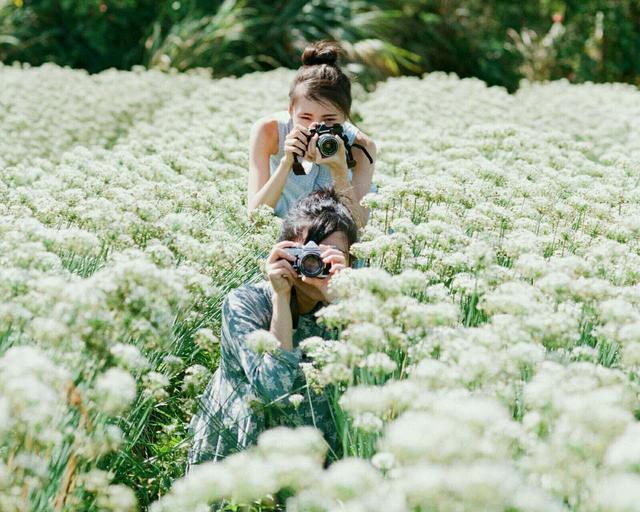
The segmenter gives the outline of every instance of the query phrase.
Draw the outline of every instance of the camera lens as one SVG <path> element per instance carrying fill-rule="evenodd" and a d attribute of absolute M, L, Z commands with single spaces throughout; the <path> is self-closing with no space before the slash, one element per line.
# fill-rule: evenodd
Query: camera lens
<path fill-rule="evenodd" d="M 338 150 L 339 145 L 337 139 L 332 135 L 328 134 L 324 134 L 319 137 L 317 142 L 317 146 L 323 156 L 328 157 L 334 155 Z"/>
<path fill-rule="evenodd" d="M 315 254 L 307 254 L 300 260 L 299 266 L 301 273 L 309 277 L 314 277 L 322 273 L 323 267 L 324 269 L 324 264 L 319 255 Z"/>

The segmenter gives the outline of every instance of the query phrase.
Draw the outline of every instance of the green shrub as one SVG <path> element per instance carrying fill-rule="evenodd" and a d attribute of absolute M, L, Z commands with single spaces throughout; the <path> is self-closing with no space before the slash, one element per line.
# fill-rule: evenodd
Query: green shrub
<path fill-rule="evenodd" d="M 640 4 L 635 0 L 543 0 L 518 4 L 503 0 L 364 0 L 350 3 L 337 0 L 276 0 L 270 3 L 256 0 L 229 0 L 206 2 L 199 0 L 57 0 L 0 2 L 0 62 L 20 61 L 38 64 L 48 61 L 96 72 L 109 67 L 128 69 L 137 63 L 161 69 L 175 68 L 181 71 L 196 67 L 209 67 L 215 76 L 241 75 L 248 72 L 299 65 L 299 55 L 307 42 L 327 37 L 342 42 L 352 72 L 367 86 L 390 75 L 418 74 L 438 70 L 453 72 L 462 77 L 476 76 L 491 85 L 501 85 L 513 92 L 522 78 L 537 80 L 567 78 L 572 81 L 621 81 L 638 83 L 640 74 Z"/>

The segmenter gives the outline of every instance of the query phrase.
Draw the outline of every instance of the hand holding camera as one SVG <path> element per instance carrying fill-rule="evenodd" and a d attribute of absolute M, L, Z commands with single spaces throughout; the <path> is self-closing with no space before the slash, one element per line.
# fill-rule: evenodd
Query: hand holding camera
<path fill-rule="evenodd" d="M 285 250 L 295 258 L 291 265 L 296 274 L 301 277 L 318 278 L 324 278 L 328 277 L 331 263 L 324 263 L 322 256 L 322 251 L 319 246 L 311 241 L 300 247 L 290 247 Z"/>
<path fill-rule="evenodd" d="M 333 276 L 347 266 L 347 256 L 340 250 L 333 246 L 321 244 L 319 246 L 311 241 L 302 247 L 304 259 L 301 256 L 299 264 L 301 279 L 304 283 L 311 285 L 317 288 L 321 293 L 325 302 L 331 302 L 332 298 L 329 292 L 329 284 Z"/>
<path fill-rule="evenodd" d="M 318 245 L 311 241 L 304 245 L 290 241 L 283 241 L 276 244 L 267 258 L 266 266 L 267 274 L 275 294 L 289 293 L 296 279 L 301 279 L 304 283 L 312 285 L 321 290 L 326 300 L 329 300 L 328 289 L 328 283 L 333 275 L 347 266 L 345 254 L 335 247 L 322 244 Z"/>
<path fill-rule="evenodd" d="M 291 265 L 295 261 L 295 257 L 287 252 L 288 248 L 300 246 L 295 242 L 286 240 L 277 243 L 273 248 L 267 258 L 265 269 L 273 290 L 274 294 L 286 294 L 290 293 L 294 280 L 298 278 L 296 272 Z"/>
<path fill-rule="evenodd" d="M 328 127 L 323 124 L 319 124 L 312 131 L 312 136 L 309 142 L 308 158 L 316 163 L 328 166 L 333 171 L 342 171 L 346 173 L 348 169 L 347 162 L 347 153 L 348 139 L 344 133 L 341 125 L 335 125 Z"/>
<path fill-rule="evenodd" d="M 296 124 L 285 139 L 284 146 L 285 157 L 291 161 L 296 162 L 298 156 L 304 157 L 307 153 L 308 145 L 311 134 L 309 129 L 300 124 Z"/>
<path fill-rule="evenodd" d="M 328 126 L 323 123 L 313 123 L 304 135 L 307 141 L 306 154 L 300 155 L 313 162 L 326 165 L 332 168 L 342 167 L 346 171 L 347 167 L 355 164 L 349 156 L 350 152 L 348 145 L 348 139 L 344 133 L 342 125 L 338 124 Z M 297 159 L 299 153 L 295 153 L 292 167 L 294 174 L 303 175 L 306 173 L 302 165 Z"/>

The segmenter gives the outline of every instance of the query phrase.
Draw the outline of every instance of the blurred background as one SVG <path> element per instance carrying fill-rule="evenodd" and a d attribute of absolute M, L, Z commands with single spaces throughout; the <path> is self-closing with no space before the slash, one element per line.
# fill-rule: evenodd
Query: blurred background
<path fill-rule="evenodd" d="M 10 63 L 17 61 L 38 65 L 47 61 L 95 72 L 108 68 L 129 69 L 136 64 L 164 70 L 186 70 L 199 67 L 210 68 L 214 78 L 282 67 L 298 68 L 301 51 L 307 42 L 325 38 L 338 40 L 344 47 L 348 69 L 368 89 L 389 75 L 416 75 L 435 70 L 457 73 L 461 77 L 477 77 L 492 85 L 501 85 L 514 92 L 523 77 L 530 80 L 615 81 L 640 84 L 640 2 L 636 0 L 546 0 L 514 2 L 510 0 L 366 0 L 349 2 L 341 0 L 224 0 L 0 0 L 0 61 Z"/>

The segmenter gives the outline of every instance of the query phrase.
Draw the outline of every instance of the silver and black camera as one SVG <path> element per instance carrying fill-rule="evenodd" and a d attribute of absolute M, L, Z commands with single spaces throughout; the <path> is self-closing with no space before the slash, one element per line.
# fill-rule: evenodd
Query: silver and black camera
<path fill-rule="evenodd" d="M 343 127 L 339 124 L 335 124 L 331 126 L 328 126 L 323 123 L 321 123 L 314 128 L 310 130 L 310 135 L 308 136 L 308 140 L 316 134 L 319 135 L 316 145 L 321 154 L 325 157 L 329 157 L 333 155 L 338 151 L 339 147 L 338 141 L 336 137 L 337 136 L 343 137 Z M 345 146 L 348 145 L 348 140 L 345 140 Z"/>
<path fill-rule="evenodd" d="M 306 136 L 308 142 L 315 134 L 319 135 L 316 146 L 323 157 L 327 158 L 336 154 L 339 148 L 338 136 L 342 139 L 345 145 L 347 160 L 347 164 L 350 169 L 355 165 L 355 161 L 352 156 L 351 150 L 351 146 L 362 147 L 357 144 L 350 145 L 348 138 L 344 132 L 343 126 L 339 124 L 334 124 L 328 127 L 325 123 L 321 123 L 309 130 L 310 134 Z M 297 175 L 302 175 L 306 174 L 299 160 L 297 155 L 294 155 L 293 172 Z"/>
<path fill-rule="evenodd" d="M 290 254 L 294 255 L 296 259 L 291 265 L 298 275 L 304 275 L 310 277 L 325 278 L 329 276 L 329 272 L 330 264 L 325 264 L 321 257 L 321 250 L 315 242 L 309 241 L 302 247 L 289 247 L 285 250 Z"/>

